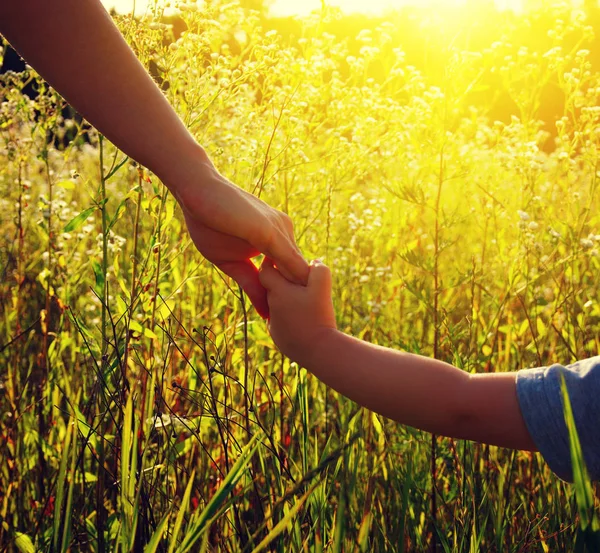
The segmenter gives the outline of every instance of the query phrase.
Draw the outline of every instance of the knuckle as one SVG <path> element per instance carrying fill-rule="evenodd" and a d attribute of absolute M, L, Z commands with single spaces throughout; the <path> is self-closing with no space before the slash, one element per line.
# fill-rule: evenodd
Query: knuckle
<path fill-rule="evenodd" d="M 276 241 L 276 234 L 275 230 L 272 225 L 262 230 L 260 238 L 257 240 L 256 247 L 264 254 L 270 254 Z"/>
<path fill-rule="evenodd" d="M 283 224 L 286 229 L 292 232 L 294 228 L 294 224 L 292 219 L 288 214 L 284 213 L 282 213 L 282 218 Z"/>

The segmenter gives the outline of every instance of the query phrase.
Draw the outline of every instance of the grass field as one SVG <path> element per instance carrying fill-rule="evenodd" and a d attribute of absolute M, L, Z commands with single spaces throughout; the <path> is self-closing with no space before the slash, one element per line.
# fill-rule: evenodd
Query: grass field
<path fill-rule="evenodd" d="M 31 70 L 0 76 L 0 541 L 0 551 L 419 552 L 552 552 L 594 549 L 586 540 L 598 526 L 598 502 L 584 478 L 575 488 L 558 480 L 537 455 L 439 438 L 384 420 L 335 394 L 276 350 L 263 323 L 238 288 L 195 252 L 174 200 L 154 176 L 137 166 L 83 122 L 67 117 L 64 101 Z M 412 11 L 409 37 L 405 14 L 358 21 L 329 9 L 303 20 L 275 19 L 218 0 L 202 11 L 194 4 L 178 5 L 187 30 L 177 37 L 159 12 L 140 21 L 117 15 L 118 26 L 224 176 L 292 216 L 299 244 L 307 258 L 321 257 L 332 269 L 338 324 L 342 330 L 375 343 L 439 358 L 471 372 L 508 371 L 598 355 L 600 344 L 600 75 L 594 66 L 594 29 L 584 13 L 566 5 L 517 17 L 485 10 L 479 15 Z M 416 58 L 403 44 L 426 36 L 429 55 Z M 27 83 L 36 82 L 41 95 L 31 101 L 22 91 Z"/>

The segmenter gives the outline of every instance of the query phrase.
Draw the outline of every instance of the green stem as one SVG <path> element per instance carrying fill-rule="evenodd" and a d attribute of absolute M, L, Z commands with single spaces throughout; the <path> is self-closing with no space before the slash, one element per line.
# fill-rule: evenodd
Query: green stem
<path fill-rule="evenodd" d="M 143 191 L 142 186 L 142 175 L 141 170 L 138 173 L 138 193 L 134 227 L 133 242 L 132 265 L 132 271 L 130 291 L 130 300 L 129 311 L 126 328 L 126 333 L 123 364 L 122 370 L 124 382 L 127 383 L 127 371 L 129 348 L 131 333 L 130 324 L 133 317 L 135 292 L 137 283 L 137 264 L 138 266 L 137 255 L 138 239 L 140 214 Z"/>
<path fill-rule="evenodd" d="M 107 318 L 108 285 L 107 280 L 108 258 L 108 233 L 106 215 L 106 193 L 104 169 L 104 137 L 99 134 L 100 189 L 102 236 L 102 270 L 103 280 L 101 322 L 101 358 L 99 380 L 98 413 L 100 417 L 106 404 L 105 376 L 108 365 Z M 105 425 L 103 420 L 98 426 L 99 431 L 97 452 L 98 456 L 98 477 L 96 489 L 96 496 L 98 553 L 104 553 L 106 549 L 104 535 L 106 514 L 104 504 L 106 451 L 104 447 Z"/>

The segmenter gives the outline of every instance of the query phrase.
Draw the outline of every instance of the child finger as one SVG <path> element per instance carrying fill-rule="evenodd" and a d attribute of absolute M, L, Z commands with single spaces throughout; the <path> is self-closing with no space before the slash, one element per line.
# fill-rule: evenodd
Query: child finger
<path fill-rule="evenodd" d="M 330 290 L 332 284 L 331 273 L 329 267 L 318 260 L 316 260 L 311 262 L 311 266 L 308 283 L 308 287 L 315 287 L 318 289 Z"/>

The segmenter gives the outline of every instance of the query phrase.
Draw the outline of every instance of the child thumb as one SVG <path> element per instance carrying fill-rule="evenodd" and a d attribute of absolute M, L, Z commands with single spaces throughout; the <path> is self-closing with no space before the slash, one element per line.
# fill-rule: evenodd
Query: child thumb
<path fill-rule="evenodd" d="M 311 261 L 308 283 L 308 287 L 311 288 L 330 290 L 332 281 L 331 278 L 331 273 L 329 267 L 324 264 L 319 260 Z"/>

